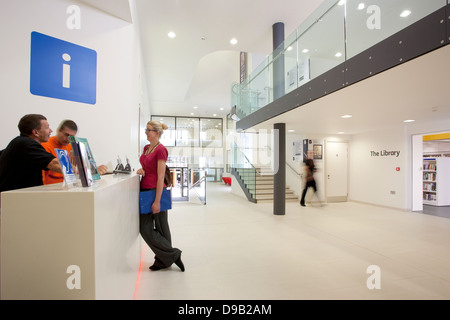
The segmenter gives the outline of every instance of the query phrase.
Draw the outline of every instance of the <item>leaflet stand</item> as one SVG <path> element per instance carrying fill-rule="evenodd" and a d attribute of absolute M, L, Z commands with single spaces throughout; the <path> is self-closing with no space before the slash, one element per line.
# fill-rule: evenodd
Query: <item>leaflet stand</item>
<path fill-rule="evenodd" d="M 54 148 L 56 149 L 54 149 L 61 167 L 64 178 L 62 186 L 65 189 L 75 186 L 77 182 L 77 178 L 71 162 L 70 159 L 68 152 L 65 150 Z"/>
<path fill-rule="evenodd" d="M 118 155 L 117 163 L 116 167 L 113 172 L 115 174 L 119 173 L 124 174 L 131 174 L 131 166 L 127 157 L 126 158 L 127 163 L 125 167 L 123 165 L 121 160 L 119 156 Z"/>

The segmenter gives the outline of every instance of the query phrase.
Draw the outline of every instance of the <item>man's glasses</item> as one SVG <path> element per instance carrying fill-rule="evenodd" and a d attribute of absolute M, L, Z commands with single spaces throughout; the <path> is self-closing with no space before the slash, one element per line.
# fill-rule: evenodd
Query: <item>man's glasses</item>
<path fill-rule="evenodd" d="M 145 132 L 151 132 L 149 131 L 157 132 L 160 130 L 150 129 L 145 129 Z"/>

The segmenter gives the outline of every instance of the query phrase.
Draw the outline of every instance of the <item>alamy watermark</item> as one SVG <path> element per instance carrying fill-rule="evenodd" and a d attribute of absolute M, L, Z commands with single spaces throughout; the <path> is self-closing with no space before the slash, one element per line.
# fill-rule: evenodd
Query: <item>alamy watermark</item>
<path fill-rule="evenodd" d="M 67 267 L 66 272 L 66 273 L 71 275 L 66 279 L 66 287 L 70 290 L 75 290 L 73 289 L 80 290 L 81 288 L 81 268 L 77 265 L 71 265 Z"/>
<path fill-rule="evenodd" d="M 71 5 L 67 7 L 66 12 L 69 15 L 66 21 L 66 25 L 69 30 L 80 29 L 81 29 L 81 10 L 79 6 L 75 5 Z"/>
<path fill-rule="evenodd" d="M 377 289 L 381 289 L 381 270 L 379 266 L 377 265 L 371 265 L 367 267 L 366 272 L 368 274 L 370 274 L 366 282 L 366 285 L 369 290 Z"/>

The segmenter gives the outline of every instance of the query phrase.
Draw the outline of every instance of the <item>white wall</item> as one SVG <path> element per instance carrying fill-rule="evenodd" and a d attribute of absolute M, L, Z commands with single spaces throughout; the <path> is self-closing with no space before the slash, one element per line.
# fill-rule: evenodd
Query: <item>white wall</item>
<path fill-rule="evenodd" d="M 0 83 L 2 90 L 0 97 L 0 149 L 5 148 L 11 139 L 19 134 L 17 124 L 22 116 L 29 113 L 40 113 L 47 117 L 51 128 L 55 131 L 60 122 L 65 119 L 73 119 L 79 126 L 78 136 L 88 138 L 94 156 L 98 164 L 106 164 L 112 169 L 115 165 L 118 154 L 124 162 L 126 155 L 135 169 L 138 165 L 139 147 L 138 135 L 139 117 L 139 104 L 142 108 L 141 120 L 150 118 L 145 90 L 145 79 L 141 78 L 142 63 L 140 51 L 139 33 L 135 26 L 75 0 L 1 0 L 0 39 L 2 39 L 2 50 L 0 50 L 0 62 L 1 66 Z M 86 104 L 32 95 L 29 88 L 30 76 L 30 43 L 32 30 L 92 49 L 97 52 L 97 101 L 95 105 Z M 81 9 L 81 29 L 69 30 L 65 24 L 70 15 L 66 13 L 68 6 L 77 4 Z"/>
<path fill-rule="evenodd" d="M 405 198 L 407 193 L 406 176 L 408 173 L 408 163 L 410 159 L 409 154 L 407 154 L 403 127 L 399 126 L 398 128 L 367 133 L 353 136 L 350 142 L 349 161 L 349 199 L 378 205 L 404 209 L 405 207 Z M 400 151 L 399 156 L 386 155 L 382 155 L 385 151 Z M 378 152 L 378 156 L 371 153 L 371 151 Z M 396 168 L 401 169 L 396 172 Z"/>

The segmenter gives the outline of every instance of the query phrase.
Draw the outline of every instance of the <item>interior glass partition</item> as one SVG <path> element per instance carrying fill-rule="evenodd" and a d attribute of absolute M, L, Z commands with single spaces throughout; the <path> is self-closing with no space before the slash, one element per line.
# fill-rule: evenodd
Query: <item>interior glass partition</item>
<path fill-rule="evenodd" d="M 173 176 L 172 197 L 172 201 L 189 201 L 189 182 L 188 167 L 170 167 Z"/>
<path fill-rule="evenodd" d="M 202 204 L 206 204 L 206 177 L 207 175 L 205 170 L 199 169 L 190 169 L 189 175 L 190 179 L 190 197 L 191 199 L 194 195 L 195 196 L 199 199 Z"/>

